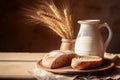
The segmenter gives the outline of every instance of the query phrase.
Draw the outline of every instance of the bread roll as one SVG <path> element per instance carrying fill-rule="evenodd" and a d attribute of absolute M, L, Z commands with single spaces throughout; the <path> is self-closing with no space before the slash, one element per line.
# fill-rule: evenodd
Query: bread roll
<path fill-rule="evenodd" d="M 75 52 L 68 50 L 64 50 L 66 51 L 61 51 L 63 52 L 67 55 L 68 59 L 68 62 L 66 62 L 70 65 L 71 65 L 71 61 L 73 58 L 78 56 L 78 55 L 74 53 Z"/>
<path fill-rule="evenodd" d="M 71 66 L 73 69 L 79 69 L 77 70 L 88 69 L 97 67 L 101 65 L 103 61 L 101 57 L 97 56 L 80 56 L 82 57 L 78 56 L 80 57 L 76 57 L 72 59 Z"/>
<path fill-rule="evenodd" d="M 54 69 L 57 68 L 63 67 L 71 64 L 71 61 L 73 57 L 76 57 L 76 54 L 74 52 L 70 51 L 65 51 L 55 50 L 53 51 L 52 51 L 45 55 L 42 60 L 42 65 L 48 68 Z"/>

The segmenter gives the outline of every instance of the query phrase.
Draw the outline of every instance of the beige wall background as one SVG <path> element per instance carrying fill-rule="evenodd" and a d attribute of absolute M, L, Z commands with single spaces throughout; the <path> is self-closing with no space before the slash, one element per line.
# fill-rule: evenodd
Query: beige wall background
<path fill-rule="evenodd" d="M 60 44 L 62 39 L 53 32 L 44 26 L 38 25 L 36 25 L 32 23 L 28 23 L 28 22 L 24 16 L 20 13 L 22 8 L 24 7 L 23 4 L 23 3 L 28 6 L 30 6 L 34 5 L 34 1 L 32 0 L 0 0 L 0 52 L 10 52 L 8 51 L 15 52 L 47 52 L 52 50 L 59 49 Z M 107 49 L 107 52 L 120 52 L 120 0 L 71 0 L 70 2 L 72 3 L 71 8 L 73 16 L 74 24 L 76 35 L 76 37 L 79 30 L 79 24 L 77 24 L 77 21 L 83 19 L 100 19 L 104 22 L 107 22 L 110 26 L 113 32 L 113 37 Z M 105 39 L 107 38 L 108 32 L 104 29 L 101 31 Z M 59 3 L 59 0 L 54 1 L 57 3 Z"/>

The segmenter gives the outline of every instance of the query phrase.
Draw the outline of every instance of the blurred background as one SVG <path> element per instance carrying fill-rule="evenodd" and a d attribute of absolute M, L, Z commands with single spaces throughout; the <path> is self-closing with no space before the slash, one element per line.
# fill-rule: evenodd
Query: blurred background
<path fill-rule="evenodd" d="M 31 6 L 35 5 L 35 0 L 0 0 L 0 52 L 47 52 L 52 50 L 59 49 L 61 42 L 61 38 L 58 36 L 56 34 L 46 27 L 38 24 L 36 25 L 32 23 L 29 23 L 26 18 L 23 14 L 21 14 L 23 8 L 28 7 L 33 7 Z M 80 27 L 80 25 L 76 22 L 79 20 L 84 19 L 100 19 L 104 22 L 107 22 L 111 28 L 113 32 L 113 37 L 107 49 L 107 52 L 116 53 L 120 53 L 120 0 L 70 0 L 72 4 L 71 3 L 71 8 L 73 17 L 73 21 L 75 29 L 75 35 L 76 37 Z M 103 29 L 101 32 L 102 33 L 104 38 L 106 39 L 108 35 L 108 33 L 107 31 Z M 59 2 L 59 0 L 55 0 L 55 3 L 58 4 Z"/>

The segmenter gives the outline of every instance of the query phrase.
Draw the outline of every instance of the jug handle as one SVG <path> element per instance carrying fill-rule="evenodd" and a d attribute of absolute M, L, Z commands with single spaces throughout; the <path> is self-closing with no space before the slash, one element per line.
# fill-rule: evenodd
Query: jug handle
<path fill-rule="evenodd" d="M 109 34 L 107 39 L 105 43 L 105 51 L 106 49 L 108 46 L 108 45 L 112 38 L 112 34 L 113 35 L 111 30 L 108 24 L 106 23 L 101 24 L 99 25 L 99 29 L 104 27 L 108 29 Z"/>

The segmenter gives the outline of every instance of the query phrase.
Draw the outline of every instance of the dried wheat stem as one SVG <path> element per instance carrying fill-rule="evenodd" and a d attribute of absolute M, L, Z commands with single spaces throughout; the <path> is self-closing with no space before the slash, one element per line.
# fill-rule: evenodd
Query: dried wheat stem
<path fill-rule="evenodd" d="M 42 18 L 47 22 L 43 22 L 47 24 L 48 24 L 49 28 L 51 29 L 55 32 L 60 36 L 64 38 L 66 38 L 65 34 L 63 33 L 65 32 L 61 32 L 63 31 L 59 29 L 57 25 L 59 24 L 52 23 L 51 20 L 45 17 Z"/>
<path fill-rule="evenodd" d="M 56 28 L 55 29 L 57 28 L 57 30 L 59 30 L 59 33 L 61 31 L 66 36 L 67 39 L 69 36 L 66 35 L 67 33 L 66 30 L 64 29 L 64 25 L 63 22 L 57 18 L 49 14 L 49 13 L 45 13 L 43 12 L 41 13 L 39 12 L 39 14 L 37 13 L 40 16 L 44 17 L 45 19 L 49 19 L 47 20 L 47 24 L 51 25 L 51 24 L 56 24 Z M 46 21 L 44 22 L 45 23 Z M 54 22 L 54 23 L 53 23 Z M 50 24 L 49 23 L 50 23 Z"/>
<path fill-rule="evenodd" d="M 38 8 L 40 9 L 32 8 L 34 10 L 29 10 L 28 8 L 27 12 L 28 10 L 31 14 L 32 15 L 27 15 L 32 18 L 31 21 L 32 22 L 36 23 L 37 24 L 42 22 L 43 23 L 48 26 L 48 28 L 52 29 L 55 33 L 57 33 L 60 37 L 68 39 L 73 39 L 74 37 L 74 31 L 73 29 L 71 16 L 68 10 L 69 10 L 68 7 L 68 5 L 62 9 L 62 12 L 63 14 L 60 13 L 60 11 L 56 6 L 53 1 L 54 0 L 51 0 L 47 1 L 43 1 L 43 5 L 39 6 L 38 4 Z M 34 12 L 36 13 L 33 13 Z"/>
<path fill-rule="evenodd" d="M 60 14 L 59 10 L 58 10 L 52 0 L 51 3 L 49 6 L 50 8 L 53 12 L 57 18 L 62 19 L 62 16 Z"/>
<path fill-rule="evenodd" d="M 71 33 L 70 35 L 71 31 L 70 33 L 71 29 L 70 28 L 71 26 L 69 22 L 69 19 L 67 18 L 69 18 L 67 13 L 67 9 L 64 9 L 64 13 L 66 25 L 66 31 L 68 32 L 70 39 L 71 37 Z"/>
<path fill-rule="evenodd" d="M 44 15 L 45 16 L 53 19 L 60 22 L 62 24 L 64 24 L 63 21 L 58 18 L 57 18 L 53 15 L 52 14 L 41 11 L 37 11 L 37 15 L 39 16 Z"/>

